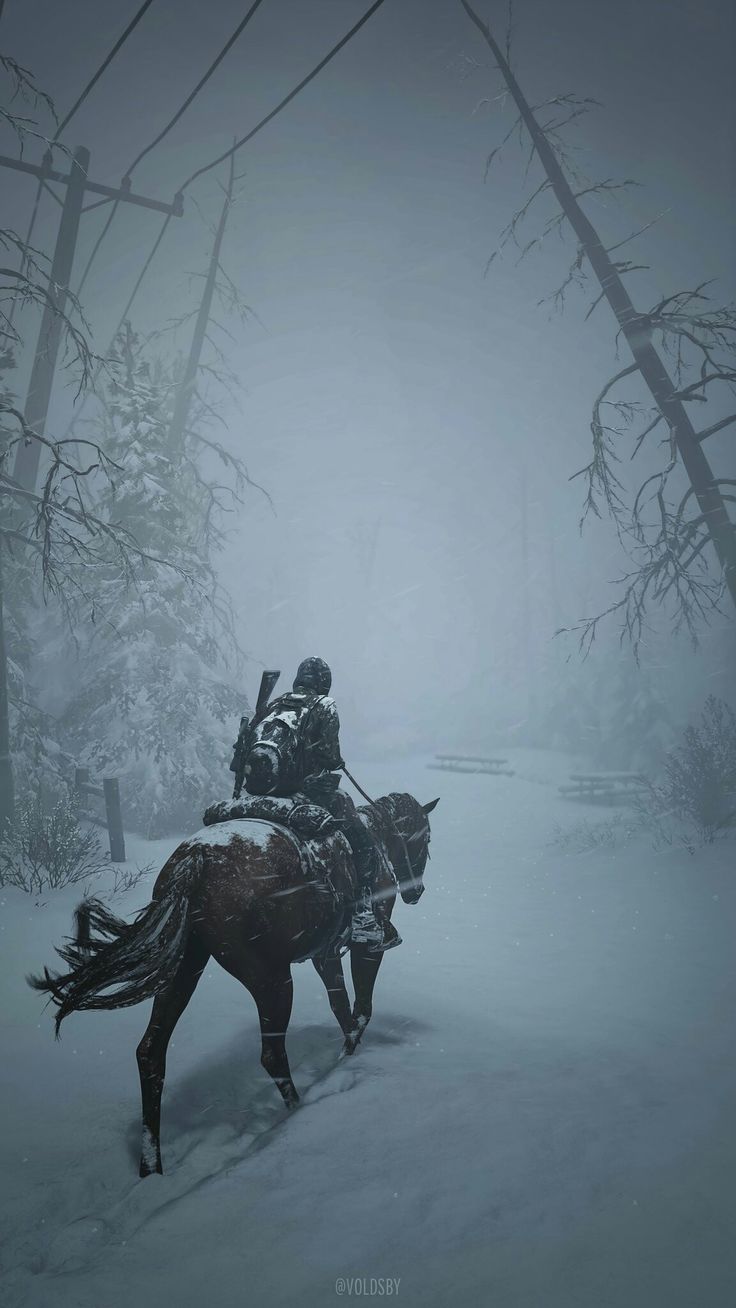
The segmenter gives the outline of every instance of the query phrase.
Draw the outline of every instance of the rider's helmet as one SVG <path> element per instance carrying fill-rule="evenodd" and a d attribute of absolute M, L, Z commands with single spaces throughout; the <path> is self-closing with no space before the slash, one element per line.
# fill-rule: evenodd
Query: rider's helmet
<path fill-rule="evenodd" d="M 294 691 L 301 690 L 310 690 L 322 695 L 327 695 L 330 691 L 332 680 L 331 670 L 325 661 L 317 657 L 310 657 L 303 660 L 299 665 L 293 685 Z"/>

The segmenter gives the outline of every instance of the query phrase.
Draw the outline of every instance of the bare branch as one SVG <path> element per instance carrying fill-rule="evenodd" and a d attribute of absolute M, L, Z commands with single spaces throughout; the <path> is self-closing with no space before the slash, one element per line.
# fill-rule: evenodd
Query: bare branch
<path fill-rule="evenodd" d="M 736 422 L 736 412 L 713 424 L 709 427 L 697 434 L 698 441 L 701 442 L 719 431 Z"/>

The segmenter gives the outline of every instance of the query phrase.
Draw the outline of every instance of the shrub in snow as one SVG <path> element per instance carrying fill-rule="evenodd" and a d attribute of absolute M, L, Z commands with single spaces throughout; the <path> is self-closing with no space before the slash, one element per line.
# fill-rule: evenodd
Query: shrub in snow
<path fill-rule="evenodd" d="M 714 696 L 708 696 L 698 726 L 690 725 L 684 731 L 681 744 L 666 755 L 663 781 L 648 788 L 648 806 L 655 815 L 667 814 L 686 819 L 706 842 L 712 841 L 720 831 L 736 822 L 736 717 L 728 705 Z"/>
<path fill-rule="evenodd" d="M 622 847 L 636 834 L 640 825 L 634 816 L 628 813 L 617 813 L 608 818 L 595 823 L 585 819 L 569 825 L 555 824 L 551 844 L 565 854 L 589 853 L 601 849 L 612 850 Z"/>
<path fill-rule="evenodd" d="M 76 805 L 68 795 L 59 799 L 49 811 L 45 809 L 40 795 L 17 806 L 14 824 L 0 835 L 0 885 L 17 887 L 31 893 L 40 893 L 47 889 L 56 889 L 79 882 L 104 870 L 108 866 L 96 832 L 80 827 Z"/>
<path fill-rule="evenodd" d="M 114 897 L 125 894 L 136 887 L 143 878 L 151 875 L 154 871 L 158 871 L 157 864 L 149 863 L 142 867 L 138 865 L 133 869 L 122 866 L 113 866 L 113 886 L 112 893 Z"/>
<path fill-rule="evenodd" d="M 609 676 L 600 689 L 600 736 L 593 762 L 603 768 L 614 770 L 656 771 L 661 765 L 672 738 L 667 709 L 657 690 L 653 674 L 626 653 L 618 658 Z"/>

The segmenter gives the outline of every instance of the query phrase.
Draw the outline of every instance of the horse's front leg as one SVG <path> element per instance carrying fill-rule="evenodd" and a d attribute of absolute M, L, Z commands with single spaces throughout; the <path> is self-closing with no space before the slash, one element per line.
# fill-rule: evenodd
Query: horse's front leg
<path fill-rule="evenodd" d="M 336 955 L 312 959 L 315 968 L 323 983 L 327 992 L 331 1009 L 341 1028 L 343 1035 L 348 1036 L 353 1026 L 349 1000 L 345 982 L 341 957 Z"/>
<path fill-rule="evenodd" d="M 344 1051 L 347 1055 L 354 1053 L 372 1015 L 372 997 L 376 979 L 383 957 L 383 952 L 377 952 L 368 945 L 362 944 L 352 944 L 350 949 L 351 961 L 351 971 L 355 995 L 355 999 L 351 1020 L 351 1029 L 346 1036 Z"/>
<path fill-rule="evenodd" d="M 175 1026 L 191 998 L 209 957 L 207 949 L 194 938 L 190 938 L 180 965 L 170 985 L 156 997 L 147 1029 L 136 1051 L 141 1085 L 143 1127 L 142 1149 L 139 1173 L 141 1177 L 162 1172 L 160 1145 L 160 1117 L 162 1093 L 165 1075 L 167 1047 Z"/>

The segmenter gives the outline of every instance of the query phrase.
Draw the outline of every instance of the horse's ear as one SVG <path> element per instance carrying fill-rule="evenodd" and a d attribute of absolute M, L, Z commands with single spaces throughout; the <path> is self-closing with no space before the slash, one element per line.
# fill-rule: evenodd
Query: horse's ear
<path fill-rule="evenodd" d="M 439 802 L 439 797 L 432 801 L 422 806 L 423 812 L 427 815 L 432 812 Z"/>

